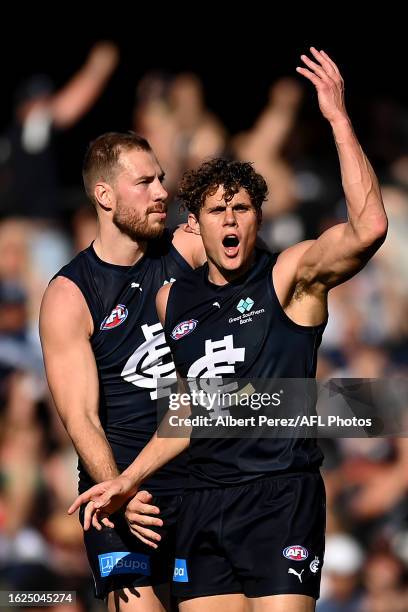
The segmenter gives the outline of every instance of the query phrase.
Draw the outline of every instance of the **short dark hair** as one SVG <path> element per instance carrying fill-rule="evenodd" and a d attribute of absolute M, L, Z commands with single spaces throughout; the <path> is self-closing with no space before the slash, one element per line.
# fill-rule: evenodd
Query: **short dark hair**
<path fill-rule="evenodd" d="M 215 193 L 221 184 L 224 189 L 224 196 L 226 201 L 231 200 L 242 187 L 248 192 L 252 204 L 259 216 L 263 202 L 266 200 L 268 191 L 265 179 L 255 171 L 250 162 L 233 161 L 222 158 L 216 158 L 202 163 L 197 169 L 187 171 L 182 178 L 179 189 L 178 197 L 183 205 L 198 218 L 199 212 L 204 205 L 206 197 Z"/>
<path fill-rule="evenodd" d="M 93 190 L 95 184 L 99 179 L 108 182 L 113 179 L 114 173 L 119 161 L 120 154 L 124 151 L 128 151 L 134 149 L 151 152 L 152 150 L 147 140 L 133 132 L 130 131 L 126 133 L 110 132 L 103 134 L 90 143 L 85 154 L 82 171 L 84 185 L 86 193 L 92 202 L 96 205 Z"/>

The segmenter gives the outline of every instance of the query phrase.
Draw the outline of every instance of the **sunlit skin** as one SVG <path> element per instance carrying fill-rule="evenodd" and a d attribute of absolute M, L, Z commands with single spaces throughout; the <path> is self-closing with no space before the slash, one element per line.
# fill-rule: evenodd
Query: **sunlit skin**
<path fill-rule="evenodd" d="M 330 122 L 337 148 L 348 215 L 348 220 L 327 229 L 315 240 L 304 241 L 285 250 L 278 256 L 273 272 L 273 280 L 278 300 L 290 320 L 299 325 L 310 326 L 320 325 L 327 315 L 327 295 L 329 290 L 341 284 L 359 272 L 385 240 L 387 229 L 387 219 L 377 178 L 356 137 L 344 104 L 344 83 L 338 67 L 326 53 L 311 46 L 310 51 L 315 61 L 305 56 L 300 57 L 307 68 L 298 67 L 297 71 L 315 86 L 321 115 Z M 254 236 L 258 223 L 245 221 L 248 210 L 235 210 L 233 201 L 229 203 L 224 202 L 220 188 L 217 193 L 207 199 L 198 219 L 191 215 L 188 219 L 194 233 L 202 233 L 204 243 L 209 256 L 210 278 L 215 283 L 224 284 L 242 273 L 252 263 Z M 155 435 L 132 464 L 119 476 L 112 480 L 99 483 L 77 498 L 69 510 L 70 514 L 89 501 L 85 515 L 88 524 L 96 525 L 128 501 L 130 495 L 134 495 L 142 483 L 163 465 L 188 447 L 189 438 L 180 438 L 178 442 Z M 242 595 L 242 607 L 236 599 L 237 594 L 196 597 L 181 602 L 179 607 L 182 612 L 245 610 L 253 612 L 312 612 L 315 608 L 315 600 L 310 596 L 290 593 L 247 598 Z M 157 300 L 159 318 L 164 325 L 171 286 L 167 285 L 160 289 Z M 235 237 L 240 244 L 229 248 L 221 243 L 232 228 L 236 229 Z M 209 210 L 212 201 L 216 200 L 219 194 L 216 211 Z M 294 576 L 292 584 L 299 588 L 302 581 Z M 152 538 L 151 532 L 144 531 L 146 538 Z M 233 222 L 225 223 L 232 214 Z M 130 522 L 130 529 L 134 534 L 134 525 Z M 243 263 L 248 255 L 248 266 Z M 248 214 L 256 217 L 255 210 Z M 238 202 L 239 193 L 233 200 Z"/>
<path fill-rule="evenodd" d="M 148 240 L 160 236 L 164 230 L 167 208 L 165 201 L 168 195 L 163 185 L 164 173 L 161 167 L 153 153 L 135 149 L 121 153 L 118 167 L 111 185 L 111 195 L 115 205 L 113 209 L 112 221 L 121 232 L 138 241 Z"/>
<path fill-rule="evenodd" d="M 252 203 L 248 192 L 242 187 L 228 202 L 224 200 L 224 187 L 220 185 L 214 194 L 206 197 L 204 205 L 200 210 L 198 220 L 193 213 L 189 215 L 189 223 L 193 230 L 200 233 L 207 254 L 209 270 L 209 280 L 215 284 L 222 285 L 232 281 L 246 272 L 252 265 L 254 258 L 254 252 L 258 229 L 260 224 L 260 217 Z M 234 244 L 230 246 L 226 245 L 224 240 L 228 237 Z"/>

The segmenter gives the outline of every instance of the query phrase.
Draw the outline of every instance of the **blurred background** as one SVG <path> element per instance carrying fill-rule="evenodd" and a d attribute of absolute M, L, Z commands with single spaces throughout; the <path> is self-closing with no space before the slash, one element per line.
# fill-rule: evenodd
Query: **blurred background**
<path fill-rule="evenodd" d="M 77 590 L 78 601 L 71 611 L 104 609 L 93 598 L 93 589 L 77 517 L 67 517 L 66 510 L 76 495 L 76 455 L 57 417 L 45 383 L 38 333 L 38 311 L 44 289 L 55 272 L 94 239 L 95 216 L 83 193 L 80 170 L 87 142 L 105 131 L 134 129 L 149 140 L 165 170 L 169 201 L 169 226 L 185 220 L 176 199 L 177 182 L 184 171 L 215 155 L 251 161 L 270 185 L 261 234 L 272 250 L 281 250 L 301 240 L 315 238 L 325 229 L 347 218 L 336 153 L 329 127 L 319 114 L 313 87 L 294 73 L 300 56 L 312 44 L 327 51 L 343 70 L 347 104 L 356 132 L 380 179 L 390 224 L 387 242 L 357 277 L 330 292 L 330 317 L 320 353 L 318 377 L 400 378 L 408 373 L 408 95 L 404 79 L 406 51 L 394 24 L 387 43 L 383 39 L 386 23 L 363 30 L 350 22 L 338 28 L 288 28 L 286 20 L 265 21 L 254 11 L 233 22 L 220 23 L 215 12 L 207 21 L 198 13 L 187 28 L 185 10 L 180 8 L 180 16 L 163 31 L 142 15 L 116 32 L 95 26 L 80 34 L 74 22 L 0 39 L 3 90 L 0 99 L 0 590 Z M 319 612 L 400 612 L 408 610 L 408 443 L 404 438 L 322 440 L 325 453 L 324 475 L 327 491 L 327 547 Z M 199 32 L 195 20 L 205 21 Z"/>

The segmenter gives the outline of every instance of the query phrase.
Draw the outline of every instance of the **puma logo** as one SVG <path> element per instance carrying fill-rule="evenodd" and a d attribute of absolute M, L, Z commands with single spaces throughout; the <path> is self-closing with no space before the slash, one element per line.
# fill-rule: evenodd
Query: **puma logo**
<path fill-rule="evenodd" d="M 289 568 L 288 570 L 288 574 L 292 574 L 296 575 L 299 579 L 299 580 L 302 584 L 302 574 L 304 570 L 303 568 L 300 573 L 296 572 L 297 571 L 292 568 Z"/>

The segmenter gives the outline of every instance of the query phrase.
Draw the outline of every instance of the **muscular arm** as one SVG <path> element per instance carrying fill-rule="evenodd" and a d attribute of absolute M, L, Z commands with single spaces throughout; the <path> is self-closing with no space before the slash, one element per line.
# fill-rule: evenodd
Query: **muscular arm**
<path fill-rule="evenodd" d="M 92 320 L 86 303 L 78 287 L 71 280 L 59 276 L 48 286 L 43 299 L 40 315 L 40 334 L 48 383 L 59 415 L 89 475 L 97 482 L 115 477 L 119 473 L 110 447 L 99 419 L 99 390 L 97 370 L 89 339 L 92 332 Z"/>
<path fill-rule="evenodd" d="M 305 325 L 316 325 L 322 322 L 326 315 L 328 290 L 347 280 L 361 270 L 385 240 L 387 229 L 387 219 L 377 178 L 356 137 L 344 104 L 343 80 L 337 67 L 327 54 L 318 51 L 312 47 L 311 52 L 315 61 L 303 55 L 301 58 L 308 68 L 297 68 L 298 72 L 310 80 L 316 88 L 320 109 L 323 115 L 330 123 L 338 153 L 343 187 L 347 205 L 348 221 L 331 227 L 316 240 L 303 242 L 288 249 L 279 256 L 273 274 L 274 285 L 280 301 L 287 314 L 296 322 Z"/>
<path fill-rule="evenodd" d="M 82 504 L 93 500 L 97 502 L 86 509 L 85 518 L 85 527 L 89 526 L 92 520 L 95 527 L 98 527 L 98 521 L 94 514 L 96 508 L 103 510 L 103 515 L 107 516 L 113 513 L 125 503 L 129 497 L 135 495 L 141 484 L 157 470 L 180 454 L 189 446 L 191 429 L 186 427 L 185 437 L 159 437 L 156 431 L 151 439 L 128 468 L 117 478 L 110 482 L 105 482 L 95 486 L 85 492 L 78 497 L 69 509 L 69 513 L 73 513 Z M 156 306 L 160 321 L 164 325 L 165 315 L 171 284 L 167 284 L 159 290 L 156 300 Z M 181 406 L 176 413 L 180 416 L 187 416 L 191 413 L 189 406 Z M 104 523 L 111 526 L 113 523 L 106 522 Z M 166 422 L 167 414 L 162 421 Z"/>
<path fill-rule="evenodd" d="M 350 278 L 362 268 L 381 245 L 387 234 L 387 219 L 377 178 L 356 137 L 346 110 L 344 101 L 343 80 L 337 67 L 327 54 L 311 47 L 315 62 L 303 55 L 302 59 L 308 68 L 296 69 L 314 84 L 317 92 L 320 109 L 323 115 L 330 123 L 338 153 L 343 187 L 347 205 L 348 221 L 331 228 L 324 233 L 306 249 L 299 261 L 297 269 L 297 282 L 312 290 L 324 292 Z"/>

